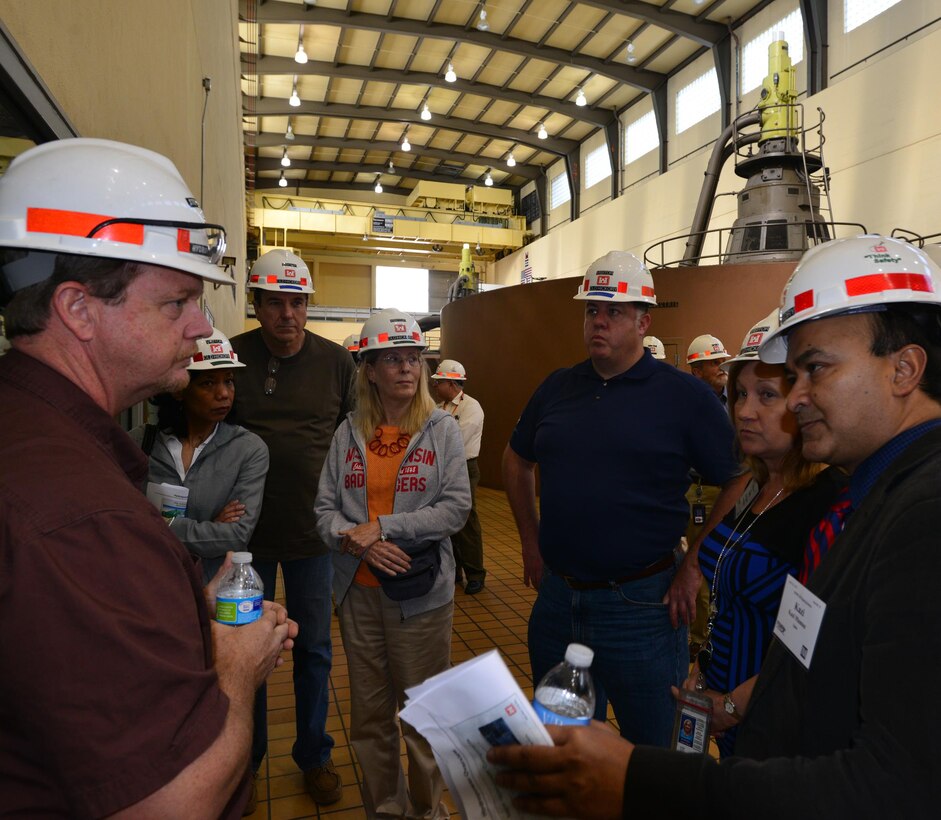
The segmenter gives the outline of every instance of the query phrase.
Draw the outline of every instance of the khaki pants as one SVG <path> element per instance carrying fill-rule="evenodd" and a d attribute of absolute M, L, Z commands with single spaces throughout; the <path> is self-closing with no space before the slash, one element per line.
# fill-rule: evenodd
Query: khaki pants
<path fill-rule="evenodd" d="M 396 711 L 404 706 L 405 690 L 449 668 L 453 602 L 425 613 L 402 620 L 399 605 L 389 599 L 378 589 L 353 583 L 339 609 L 341 635 L 348 662 L 351 690 L 351 742 L 364 777 L 363 796 L 368 817 L 447 818 L 450 814 L 441 799 L 444 785 L 429 745 L 410 725 L 402 721 L 401 728 L 408 759 L 408 789 L 402 771 Z"/>

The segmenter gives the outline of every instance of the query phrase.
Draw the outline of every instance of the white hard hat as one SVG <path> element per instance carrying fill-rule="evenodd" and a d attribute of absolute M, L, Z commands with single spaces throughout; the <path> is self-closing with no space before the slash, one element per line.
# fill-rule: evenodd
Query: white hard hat
<path fill-rule="evenodd" d="M 353 353 L 357 352 L 359 350 L 360 342 L 360 338 L 358 334 L 351 334 L 344 339 L 343 345 L 347 350 Z"/>
<path fill-rule="evenodd" d="M 285 249 L 278 248 L 268 251 L 256 260 L 251 269 L 248 281 L 248 287 L 271 291 L 304 293 L 309 294 L 314 293 L 311 276 L 308 267 L 300 257 Z"/>
<path fill-rule="evenodd" d="M 234 286 L 234 279 L 219 266 L 225 250 L 225 229 L 209 223 L 172 161 L 162 155 L 140 147 L 102 139 L 72 138 L 45 143 L 16 156 L 0 180 L 0 247 L 105 258 L 164 267 L 192 274 L 211 281 Z M 26 264 L 4 271 L 8 291 L 13 292 L 49 278 L 53 266 Z"/>
<path fill-rule="evenodd" d="M 192 371 L 203 370 L 210 370 L 218 368 L 246 367 L 243 363 L 239 362 L 237 354 L 233 350 L 229 339 L 216 328 L 212 328 L 210 337 L 198 339 L 196 343 L 197 351 L 187 369 Z"/>
<path fill-rule="evenodd" d="M 361 328 L 359 353 L 361 357 L 370 351 L 403 346 L 423 348 L 426 347 L 423 335 L 416 320 L 409 314 L 394 308 L 389 308 L 372 315 Z"/>
<path fill-rule="evenodd" d="M 577 300 L 602 300 L 606 299 L 616 302 L 637 302 L 656 305 L 653 279 L 650 273 L 640 260 L 634 254 L 624 251 L 612 251 L 590 264 L 578 292 L 573 298 Z"/>
<path fill-rule="evenodd" d="M 749 329 L 744 338 L 738 354 L 720 365 L 720 369 L 727 372 L 733 363 L 759 360 L 758 350 L 764 339 L 778 327 L 778 310 L 776 309 Z"/>
<path fill-rule="evenodd" d="M 440 362 L 432 378 L 435 380 L 447 380 L 462 381 L 466 380 L 466 372 L 464 367 L 459 361 L 447 359 Z"/>
<path fill-rule="evenodd" d="M 865 312 L 879 306 L 903 303 L 920 303 L 941 307 L 941 269 L 925 252 L 902 240 L 878 235 L 864 235 L 846 239 L 835 240 L 816 246 L 805 253 L 784 288 L 779 314 L 780 326 L 763 341 L 759 353 L 761 360 L 774 363 L 784 363 L 787 355 L 787 333 L 797 325 L 807 321 L 846 313 Z"/>
<path fill-rule="evenodd" d="M 665 349 L 663 343 L 657 336 L 645 336 L 643 340 L 643 346 L 649 350 L 654 359 L 662 360 L 666 360 Z"/>
<path fill-rule="evenodd" d="M 729 358 L 729 355 L 724 347 L 723 343 L 716 337 L 709 334 L 704 334 L 695 338 L 689 346 L 687 354 L 687 364 L 710 360 L 720 360 Z"/>

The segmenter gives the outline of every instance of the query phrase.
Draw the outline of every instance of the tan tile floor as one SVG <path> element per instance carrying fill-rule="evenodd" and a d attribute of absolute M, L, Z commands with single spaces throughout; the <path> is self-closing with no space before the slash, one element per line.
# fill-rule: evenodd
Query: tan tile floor
<path fill-rule="evenodd" d="M 479 488 L 477 501 L 484 534 L 485 562 L 488 572 L 485 589 L 476 596 L 466 596 L 460 588 L 456 588 L 451 662 L 458 663 L 495 647 L 499 649 L 524 692 L 531 698 L 532 688 L 526 640 L 526 627 L 536 593 L 523 586 L 518 535 L 503 492 Z M 346 660 L 335 617 L 332 631 L 334 657 L 327 727 L 336 742 L 333 759 L 344 780 L 343 799 L 332 806 L 318 807 L 305 792 L 301 774 L 296 768 L 290 754 L 295 734 L 290 655 L 273 674 L 268 687 L 269 750 L 259 773 L 259 804 L 253 818 L 276 820 L 323 817 L 340 820 L 366 817 L 360 791 L 361 773 L 352 753 L 348 737 L 350 693 Z"/>

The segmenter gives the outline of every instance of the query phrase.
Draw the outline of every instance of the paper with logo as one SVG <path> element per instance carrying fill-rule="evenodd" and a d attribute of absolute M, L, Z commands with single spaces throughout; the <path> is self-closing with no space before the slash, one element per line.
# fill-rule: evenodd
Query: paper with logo
<path fill-rule="evenodd" d="M 793 577 L 788 575 L 785 585 L 774 629 L 774 634 L 804 667 L 809 669 L 826 606 L 824 602 Z"/>
<path fill-rule="evenodd" d="M 146 489 L 146 496 L 162 515 L 169 525 L 175 517 L 185 515 L 188 499 L 189 490 L 185 487 L 165 483 L 159 484 L 148 482 Z"/>
<path fill-rule="evenodd" d="M 465 818 L 525 818 L 533 817 L 514 808 L 511 801 L 513 793 L 497 786 L 494 779 L 497 769 L 487 762 L 486 754 L 491 746 L 515 743 L 543 745 L 552 745 L 551 739 L 498 652 L 492 650 L 431 678 L 406 692 L 407 700 L 399 715 L 427 739 L 433 750 L 438 764 L 461 816 Z"/>

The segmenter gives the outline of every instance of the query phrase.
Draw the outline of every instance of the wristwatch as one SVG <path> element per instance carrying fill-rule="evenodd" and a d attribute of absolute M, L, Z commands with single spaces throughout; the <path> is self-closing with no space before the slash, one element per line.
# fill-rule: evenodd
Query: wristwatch
<path fill-rule="evenodd" d="M 726 713 L 740 720 L 742 716 L 737 709 L 733 701 L 730 693 L 725 693 L 723 700 L 724 706 Z"/>

